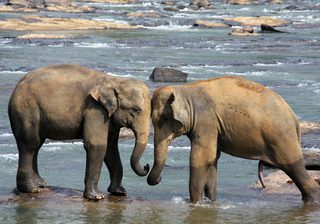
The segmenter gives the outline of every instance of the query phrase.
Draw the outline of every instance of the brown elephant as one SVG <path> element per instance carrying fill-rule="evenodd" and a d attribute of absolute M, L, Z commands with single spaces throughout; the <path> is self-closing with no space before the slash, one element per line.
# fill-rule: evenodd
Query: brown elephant
<path fill-rule="evenodd" d="M 154 127 L 154 164 L 147 180 L 149 185 L 157 185 L 161 180 L 160 174 L 164 167 L 167 155 L 168 146 L 173 139 L 181 135 L 187 135 L 191 142 L 189 191 L 192 204 L 203 200 L 203 191 L 210 200 L 216 200 L 216 194 L 217 163 L 221 151 L 242 158 L 258 160 L 277 167 L 290 176 L 301 192 L 304 202 L 320 204 L 320 187 L 308 174 L 305 169 L 303 157 L 300 147 L 300 129 L 298 119 L 287 103 L 276 93 L 260 84 L 238 77 L 220 77 L 189 84 L 163 87 L 155 90 L 152 100 L 152 120 Z"/>
<path fill-rule="evenodd" d="M 22 192 L 39 192 L 45 184 L 38 172 L 37 158 L 39 149 L 46 139 L 58 140 L 77 139 L 83 139 L 84 147 L 86 151 L 86 164 L 84 197 L 90 199 L 102 199 L 105 195 L 97 188 L 103 161 L 109 170 L 111 182 L 108 191 L 113 194 L 127 194 L 122 185 L 123 169 L 118 149 L 119 132 L 121 127 L 127 127 L 133 130 L 135 137 L 135 144 L 131 158 L 131 166 L 135 173 L 141 176 L 147 175 L 149 168 L 148 163 L 143 169 L 139 163 L 140 158 L 146 147 L 150 129 L 150 92 L 147 86 L 141 81 L 118 77 L 76 65 L 57 65 L 38 69 L 30 72 L 19 81 L 11 96 L 8 107 L 8 112 L 13 133 L 16 140 L 19 153 L 19 158 L 17 176 L 17 188 Z"/>

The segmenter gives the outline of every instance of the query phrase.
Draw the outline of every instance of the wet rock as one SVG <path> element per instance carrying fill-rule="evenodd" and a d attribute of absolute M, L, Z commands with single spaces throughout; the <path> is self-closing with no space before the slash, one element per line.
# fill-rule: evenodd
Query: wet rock
<path fill-rule="evenodd" d="M 241 17 L 225 18 L 224 21 L 228 24 L 234 25 L 237 24 L 241 26 L 261 26 L 261 24 L 266 24 L 269 26 L 273 26 L 273 27 L 286 25 L 290 22 L 289 21 L 282 19 L 266 16 L 257 17 L 253 17 L 245 16 L 246 17 Z"/>
<path fill-rule="evenodd" d="M 190 2 L 190 7 L 195 8 L 193 9 L 207 8 L 211 8 L 211 4 L 209 0 L 192 0 L 191 4 Z"/>
<path fill-rule="evenodd" d="M 79 2 L 83 2 L 98 3 L 103 3 L 118 4 L 128 4 L 136 2 L 135 0 L 78 0 Z"/>
<path fill-rule="evenodd" d="M 194 24 L 193 25 L 194 27 L 205 28 L 223 28 L 228 27 L 227 25 L 223 23 L 213 22 L 202 20 L 196 20 Z"/>
<path fill-rule="evenodd" d="M 26 34 L 24 35 L 18 36 L 15 38 L 22 39 L 61 39 L 72 38 L 71 36 L 61 35 L 45 34 Z"/>
<path fill-rule="evenodd" d="M 254 33 L 254 31 L 253 27 L 249 26 L 239 27 L 241 26 L 235 26 L 237 27 L 232 27 L 232 29 L 231 33 L 228 34 L 231 35 L 246 36 L 251 35 L 257 35 L 257 33 Z"/>
<path fill-rule="evenodd" d="M 128 128 L 121 128 L 119 136 L 121 138 L 134 138 L 134 134 L 132 130 Z"/>
<path fill-rule="evenodd" d="M 166 5 L 171 5 L 171 6 L 175 4 L 173 1 L 169 0 L 164 0 L 166 1 L 162 1 L 161 4 Z"/>
<path fill-rule="evenodd" d="M 155 67 L 149 78 L 151 80 L 157 82 L 186 82 L 188 74 L 178 70 L 166 67 L 157 67 L 156 69 Z"/>
<path fill-rule="evenodd" d="M 320 134 L 320 122 L 314 122 L 300 121 L 300 126 L 302 135 L 303 134 L 305 134 L 313 132 L 318 133 Z"/>
<path fill-rule="evenodd" d="M 35 9 L 30 8 L 26 7 L 13 6 L 7 5 L 0 5 L 0 12 L 4 13 L 9 12 L 20 12 L 33 13 L 38 11 Z"/>
<path fill-rule="evenodd" d="M 320 170 L 320 151 L 310 150 L 303 150 L 303 154 L 305 162 L 305 165 L 308 170 Z"/>
<path fill-rule="evenodd" d="M 283 195 L 287 195 L 287 197 L 293 197 L 291 196 L 297 197 L 297 196 L 301 197 L 301 193 L 300 192 L 296 186 L 292 181 L 283 171 L 279 170 L 270 173 L 264 177 L 264 182 L 266 186 L 266 188 L 264 188 L 264 193 L 269 194 Z M 317 183 L 320 178 L 320 171 L 308 171 L 308 172 L 313 179 L 314 179 Z M 254 186 L 255 189 L 262 189 L 261 185 L 259 181 L 257 181 Z"/>
<path fill-rule="evenodd" d="M 50 18 L 30 15 L 18 18 L 13 18 L 0 21 L 0 30 L 17 30 L 21 31 L 26 30 L 88 30 L 109 29 L 133 29 L 142 28 L 139 26 L 133 26 L 125 24 L 103 21 L 99 21 L 87 19 L 67 18 Z"/>
<path fill-rule="evenodd" d="M 71 6 L 72 2 L 72 0 L 8 0 L 7 4 L 10 5 L 14 5 L 22 7 L 26 7 L 26 8 L 30 7 L 35 8 L 42 8 L 46 7 L 50 5 L 61 6 Z"/>
<path fill-rule="evenodd" d="M 170 7 L 166 7 L 162 9 L 165 11 L 172 12 L 176 12 L 181 11 L 177 8 Z"/>
<path fill-rule="evenodd" d="M 235 5 L 241 5 L 258 4 L 262 4 L 266 2 L 266 1 L 262 0 L 227 0 L 227 3 Z M 279 4 L 283 3 L 283 0 L 270 0 L 272 1 L 267 1 L 267 4 L 268 3 L 275 4 Z"/>
<path fill-rule="evenodd" d="M 266 33 L 286 33 L 283 31 L 278 30 L 271 26 L 266 24 L 261 24 L 261 32 Z"/>
<path fill-rule="evenodd" d="M 140 18 L 145 17 L 160 18 L 161 16 L 161 15 L 155 12 L 131 12 L 126 14 L 128 15 L 126 16 Z"/>

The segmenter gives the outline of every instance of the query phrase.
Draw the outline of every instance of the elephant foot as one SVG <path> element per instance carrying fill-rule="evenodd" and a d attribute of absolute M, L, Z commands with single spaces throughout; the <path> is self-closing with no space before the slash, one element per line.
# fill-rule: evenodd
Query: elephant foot
<path fill-rule="evenodd" d="M 100 200 L 105 198 L 105 195 L 97 189 L 95 190 L 90 190 L 92 191 L 86 190 L 84 192 L 84 197 L 87 199 L 92 200 L 96 200 L 94 201 Z"/>
<path fill-rule="evenodd" d="M 108 188 L 108 192 L 112 195 L 119 196 L 126 196 L 127 194 L 127 193 L 124 187 L 120 185 L 121 186 L 115 186 L 111 184 L 110 185 Z"/>
<path fill-rule="evenodd" d="M 216 201 L 216 194 L 211 191 L 210 190 L 208 186 L 206 184 L 204 189 L 205 197 L 206 197 L 210 200 L 212 201 Z"/>
<path fill-rule="evenodd" d="M 37 193 L 42 192 L 45 185 L 45 183 L 43 179 L 37 175 L 27 175 L 26 173 L 22 172 L 18 172 L 17 177 L 17 187 L 20 192 L 27 193 Z"/>
<path fill-rule="evenodd" d="M 35 176 L 35 183 L 37 183 L 38 187 L 44 188 L 45 186 L 46 188 L 46 183 L 43 178 L 41 178 L 38 174 L 36 178 Z"/>

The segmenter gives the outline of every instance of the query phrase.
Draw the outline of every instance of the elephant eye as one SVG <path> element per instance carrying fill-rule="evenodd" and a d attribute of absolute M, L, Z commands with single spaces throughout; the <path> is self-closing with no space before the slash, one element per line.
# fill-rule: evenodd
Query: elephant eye
<path fill-rule="evenodd" d="M 131 108 L 132 112 L 133 112 L 137 114 L 141 112 L 141 109 L 137 107 L 133 107 Z"/>

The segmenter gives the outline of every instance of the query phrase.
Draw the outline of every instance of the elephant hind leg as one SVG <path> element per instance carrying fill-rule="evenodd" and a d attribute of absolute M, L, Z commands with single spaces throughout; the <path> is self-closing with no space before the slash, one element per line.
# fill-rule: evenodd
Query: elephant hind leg
<path fill-rule="evenodd" d="M 44 141 L 39 139 L 39 138 L 35 136 L 31 138 L 25 138 L 22 140 L 17 140 L 17 144 L 19 152 L 19 158 L 17 175 L 16 180 L 17 184 L 17 188 L 22 192 L 40 192 L 42 187 L 44 187 L 45 183 L 43 179 L 40 176 L 38 172 L 38 167 L 37 162 L 38 152 Z"/>
<path fill-rule="evenodd" d="M 303 201 L 307 204 L 313 204 L 320 205 L 320 187 L 317 183 L 308 173 L 305 168 L 303 159 L 300 159 L 300 160 L 286 166 L 282 166 L 281 168 L 293 181 L 299 189 L 302 195 L 302 197 Z"/>
<path fill-rule="evenodd" d="M 209 167 L 207 181 L 204 189 L 205 195 L 209 200 L 214 201 L 216 200 L 217 190 L 217 168 L 218 160 L 220 156 L 220 152 L 218 150 L 216 160 L 213 165 L 212 165 Z"/>

